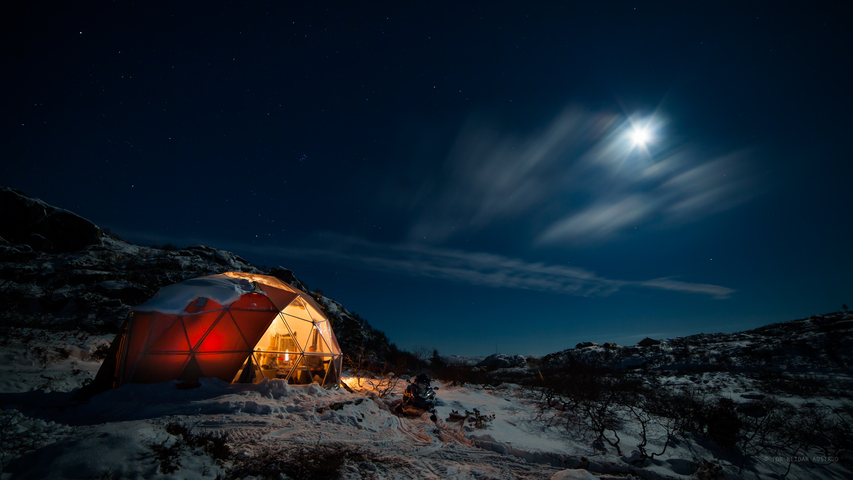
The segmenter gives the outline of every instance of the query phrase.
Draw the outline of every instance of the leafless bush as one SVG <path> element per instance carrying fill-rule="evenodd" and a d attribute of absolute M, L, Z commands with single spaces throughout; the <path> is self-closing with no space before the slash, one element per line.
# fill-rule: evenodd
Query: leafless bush
<path fill-rule="evenodd" d="M 487 427 L 487 424 L 495 419 L 495 414 L 482 414 L 477 408 L 473 408 L 473 412 L 465 410 L 464 416 L 455 410 L 452 410 L 447 420 L 449 422 L 456 422 L 467 423 L 476 429 L 483 429 Z"/>
<path fill-rule="evenodd" d="M 607 444 L 615 449 L 618 455 L 622 455 L 619 431 L 621 424 L 621 417 L 624 413 L 628 398 L 633 396 L 639 387 L 635 381 L 623 376 L 615 376 L 604 372 L 584 367 L 565 371 L 560 374 L 551 376 L 547 383 L 547 387 L 541 389 L 538 418 L 545 421 L 547 425 L 560 426 L 578 438 L 590 440 L 595 448 L 605 451 Z"/>
<path fill-rule="evenodd" d="M 4 409 L 0 411 L 0 476 L 10 461 L 29 451 L 37 449 L 47 441 L 47 437 L 45 433 L 32 424 L 30 419 L 16 410 Z"/>
<path fill-rule="evenodd" d="M 787 459 L 787 467 L 784 475 L 788 475 L 795 461 L 804 460 L 813 466 L 829 463 L 826 459 L 838 458 L 842 450 L 849 450 L 853 444 L 853 433 L 851 433 L 851 406 L 847 405 L 835 410 L 827 406 L 814 403 L 797 406 L 769 397 L 755 404 L 761 407 L 759 414 L 741 416 L 744 434 L 741 438 L 739 447 L 743 456 L 739 466 L 741 472 L 747 464 L 761 456 Z"/>
<path fill-rule="evenodd" d="M 211 432 L 198 433 L 192 432 L 186 427 L 177 423 L 168 423 L 165 428 L 166 432 L 177 438 L 169 438 L 159 443 L 153 442 L 147 444 L 152 453 L 154 461 L 159 465 L 160 472 L 164 474 L 171 474 L 181 468 L 180 457 L 186 450 L 195 451 L 199 454 L 207 454 L 215 460 L 220 462 L 224 462 L 231 459 L 232 455 L 230 448 L 227 442 L 227 436 L 223 434 L 219 435 Z"/>
<path fill-rule="evenodd" d="M 640 426 L 640 441 L 636 447 L 640 457 L 633 463 L 641 464 L 656 457 L 664 454 L 677 433 L 676 427 L 677 423 L 675 419 L 653 413 L 655 409 L 649 406 L 650 401 L 646 398 L 640 399 L 639 406 L 628 405 L 627 407 L 632 417 Z M 663 445 L 659 452 L 653 452 L 649 450 L 651 447 L 649 442 L 650 438 L 653 434 L 652 429 L 661 432 L 664 439 Z"/>
<path fill-rule="evenodd" d="M 89 358 L 96 361 L 100 360 L 104 360 L 107 356 L 110 348 L 110 344 L 106 343 L 100 345 L 94 350 L 89 354 Z"/>
<path fill-rule="evenodd" d="M 266 448 L 256 455 L 237 461 L 228 473 L 227 479 L 240 479 L 250 477 L 256 477 L 264 479 L 280 479 L 282 474 L 289 478 L 309 480 L 331 480 L 341 478 L 341 470 L 345 462 L 370 462 L 370 457 L 360 449 L 338 444 L 330 445 L 312 445 L 291 444 L 272 446 Z"/>
<path fill-rule="evenodd" d="M 394 391 L 401 380 L 399 375 L 405 371 L 405 363 L 399 363 L 393 366 L 387 363 L 375 364 L 365 355 L 362 349 L 354 356 L 346 355 L 345 360 L 349 368 L 356 375 L 356 381 L 348 385 L 353 391 L 357 391 L 363 393 L 370 391 L 375 392 L 381 399 Z"/>

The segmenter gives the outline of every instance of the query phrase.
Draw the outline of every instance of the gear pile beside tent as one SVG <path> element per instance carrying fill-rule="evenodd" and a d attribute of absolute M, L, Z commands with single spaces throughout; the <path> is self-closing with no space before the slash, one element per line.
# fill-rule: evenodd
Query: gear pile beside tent
<path fill-rule="evenodd" d="M 195 383 L 201 377 L 215 377 L 232 383 L 255 383 L 268 379 L 283 379 L 292 384 L 317 383 L 324 386 L 339 386 L 342 355 L 329 321 L 322 313 L 322 308 L 308 295 L 274 277 L 238 272 L 229 272 L 189 280 L 162 288 L 151 300 L 134 308 L 112 344 L 109 353 L 95 379 L 82 396 L 87 396 L 128 383 L 153 383 L 174 380 Z"/>

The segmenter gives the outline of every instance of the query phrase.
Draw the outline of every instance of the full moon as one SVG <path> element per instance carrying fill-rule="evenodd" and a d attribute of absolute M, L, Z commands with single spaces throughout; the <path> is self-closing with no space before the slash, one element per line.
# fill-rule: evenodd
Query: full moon
<path fill-rule="evenodd" d="M 636 129 L 632 132 L 631 136 L 635 144 L 644 145 L 650 140 L 650 135 L 646 129 Z"/>

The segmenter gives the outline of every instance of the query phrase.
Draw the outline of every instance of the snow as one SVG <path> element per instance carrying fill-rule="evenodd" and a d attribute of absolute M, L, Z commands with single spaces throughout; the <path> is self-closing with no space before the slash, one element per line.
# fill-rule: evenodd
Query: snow
<path fill-rule="evenodd" d="M 77 404 L 71 395 L 99 370 L 99 355 L 113 338 L 76 331 L 56 332 L 23 328 L 11 329 L 0 347 L 0 404 L 15 436 L 37 438 L 34 448 L 3 460 L 1 480 L 51 478 L 60 480 L 79 478 L 229 478 L 236 466 L 270 452 L 285 453 L 299 447 L 313 449 L 327 446 L 340 451 L 360 451 L 363 457 L 348 458 L 340 472 L 343 478 L 410 479 L 614 479 L 618 478 L 681 479 L 695 478 L 701 469 L 722 468 L 723 478 L 766 478 L 783 474 L 788 462 L 774 457 L 758 457 L 742 475 L 709 444 L 696 438 L 680 437 L 661 455 L 638 466 L 631 462 L 639 459 L 640 425 L 628 416 L 620 417 L 621 457 L 611 447 L 604 451 L 594 449 L 591 441 L 538 415 L 541 391 L 508 383 L 492 386 L 451 384 L 437 380 L 437 424 L 430 421 L 428 412 L 413 418 L 394 415 L 391 406 L 400 399 L 406 383 L 399 379 L 386 396 L 367 387 L 364 391 L 326 390 L 316 385 L 293 386 L 277 379 L 253 385 L 234 385 L 215 379 L 201 379 L 199 388 L 183 389 L 174 382 L 147 385 L 129 384 L 92 397 L 87 403 Z M 749 376 L 722 371 L 681 374 L 666 369 L 656 378 L 661 388 L 710 391 L 743 403 L 769 393 L 761 391 L 761 383 Z M 175 433 L 175 424 L 198 436 L 208 434 L 225 437 L 234 455 L 224 460 Z M 794 463 L 790 478 L 850 478 L 850 471 L 837 461 L 819 469 L 807 463 Z M 843 399 L 786 396 L 779 399 L 804 408 L 810 401 L 838 407 Z M 659 453 L 663 442 L 660 433 L 650 432 L 648 449 Z M 454 363 L 471 364 L 481 360 L 454 359 Z M 832 371 L 827 377 L 846 382 L 841 375 Z M 728 345 L 719 342 L 714 351 L 727 351 Z M 451 422 L 454 411 L 467 418 Z M 472 417 L 476 411 L 483 420 L 479 425 Z"/>
<path fill-rule="evenodd" d="M 245 279 L 222 276 L 209 276 L 184 281 L 180 283 L 166 286 L 160 289 L 152 299 L 134 308 L 137 312 L 150 311 L 155 311 L 167 314 L 174 314 L 178 315 L 184 313 L 184 309 L 194 300 L 201 297 L 210 299 L 221 305 L 228 305 L 234 302 L 244 294 L 256 291 L 251 282 Z"/>
<path fill-rule="evenodd" d="M 585 470 L 575 469 L 569 469 L 558 472 L 551 477 L 551 480 L 595 480 L 598 478 Z"/>

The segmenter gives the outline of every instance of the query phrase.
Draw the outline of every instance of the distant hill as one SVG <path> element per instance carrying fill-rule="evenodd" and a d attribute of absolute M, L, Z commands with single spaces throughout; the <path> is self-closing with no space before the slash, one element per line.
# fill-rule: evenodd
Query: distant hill
<path fill-rule="evenodd" d="M 693 372 L 704 371 L 766 371 L 796 373 L 820 372 L 825 373 L 853 373 L 853 312 L 835 312 L 802 319 L 772 324 L 737 333 L 700 334 L 672 339 L 663 339 L 657 344 L 622 347 L 612 344 L 583 346 L 544 356 L 541 363 L 542 368 L 553 368 L 572 363 L 580 363 L 618 370 L 671 371 Z"/>

